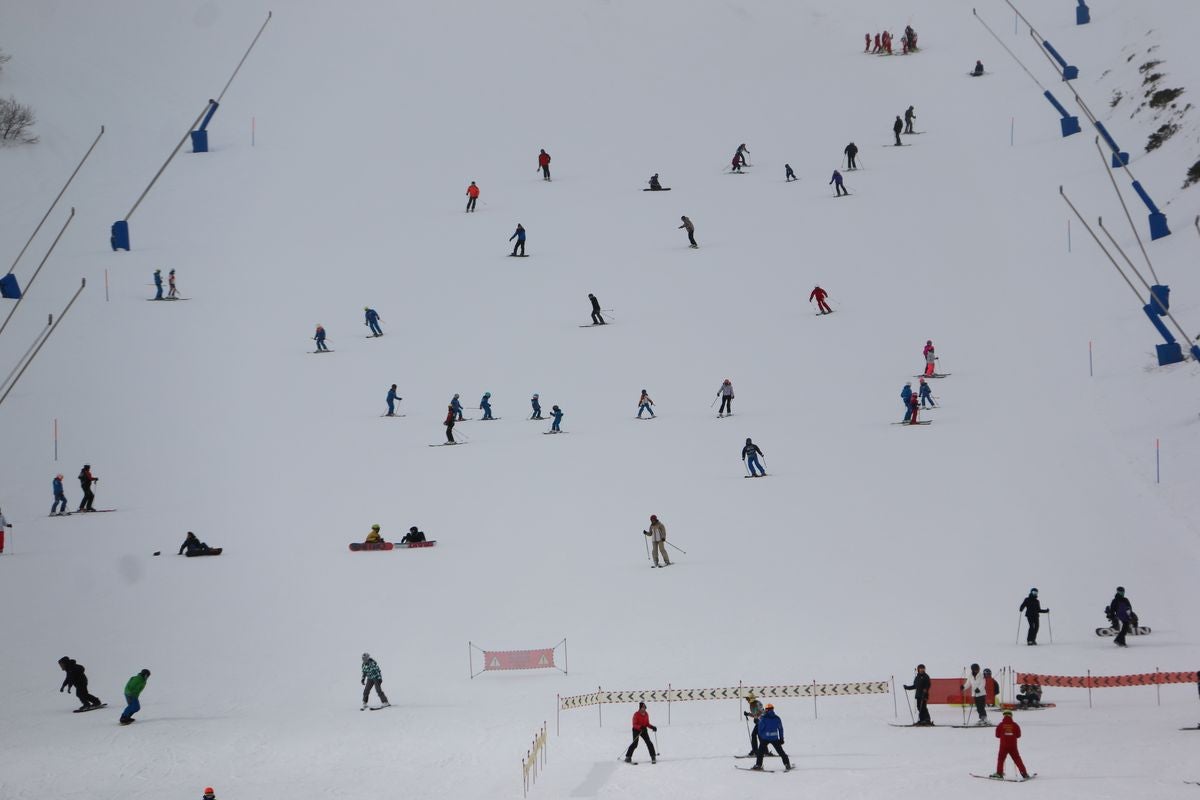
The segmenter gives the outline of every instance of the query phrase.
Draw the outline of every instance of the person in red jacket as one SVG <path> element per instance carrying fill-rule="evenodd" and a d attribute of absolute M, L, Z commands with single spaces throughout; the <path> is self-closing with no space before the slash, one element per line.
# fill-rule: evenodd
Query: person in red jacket
<path fill-rule="evenodd" d="M 809 302 L 811 303 L 813 299 L 817 299 L 820 314 L 824 314 L 831 313 L 832 310 L 824 300 L 829 295 L 825 290 L 818 285 L 814 288 L 810 294 Z"/>
<path fill-rule="evenodd" d="M 1018 740 L 1021 736 L 1021 729 L 1014 719 L 1011 711 L 1003 711 L 1003 721 L 996 727 L 995 736 L 1000 740 L 999 747 L 996 772 L 989 777 L 996 779 L 1003 779 L 1003 772 L 1006 758 L 1011 756 L 1023 779 L 1029 779 L 1030 776 L 1025 767 L 1018 750 Z"/>
<path fill-rule="evenodd" d="M 444 424 L 446 428 L 447 444 L 457 444 L 452 433 L 455 422 L 457 416 L 457 412 L 453 405 L 448 405 L 448 414 L 443 424 Z"/>
<path fill-rule="evenodd" d="M 538 157 L 538 164 L 543 174 L 544 181 L 549 181 L 551 180 L 549 167 L 551 158 L 547 152 L 542 148 Z"/>
<path fill-rule="evenodd" d="M 647 729 L 657 731 L 656 726 L 651 725 L 645 702 L 641 702 L 632 719 L 632 741 L 625 754 L 625 762 L 631 763 L 633 755 L 640 739 L 644 740 L 650 754 L 651 762 L 656 764 L 656 750 L 647 733 Z"/>
<path fill-rule="evenodd" d="M 466 212 L 475 212 L 476 204 L 480 191 L 475 181 L 471 181 L 466 193 L 469 199 L 466 208 Z"/>
<path fill-rule="evenodd" d="M 880 53 L 882 48 L 881 43 L 881 38 L 879 33 L 876 33 L 874 37 L 874 48 L 872 52 L 876 54 Z"/>
<path fill-rule="evenodd" d="M 864 53 L 869 53 L 871 48 L 871 36 L 868 32 L 865 36 L 865 46 Z"/>

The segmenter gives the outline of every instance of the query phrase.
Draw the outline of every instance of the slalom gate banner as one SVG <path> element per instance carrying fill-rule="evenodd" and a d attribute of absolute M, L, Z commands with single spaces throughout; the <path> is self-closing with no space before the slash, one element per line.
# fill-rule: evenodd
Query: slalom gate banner
<path fill-rule="evenodd" d="M 660 702 L 674 702 L 704 700 L 742 699 L 752 693 L 759 698 L 801 698 L 880 694 L 891 693 L 891 682 L 886 680 L 878 681 L 818 684 L 814 683 L 793 685 L 728 687 L 705 689 L 679 689 L 599 691 L 591 693 L 560 698 L 560 710 L 565 710 L 609 703 Z"/>
<path fill-rule="evenodd" d="M 1044 675 L 1032 673 L 1017 673 L 1017 683 L 1039 684 L 1044 687 L 1081 688 L 1109 688 L 1171 684 L 1191 684 L 1200 682 L 1200 673 L 1194 671 L 1182 672 L 1165 672 L 1157 671 L 1152 673 L 1106 676 L 1091 675 L 1075 676 Z"/>

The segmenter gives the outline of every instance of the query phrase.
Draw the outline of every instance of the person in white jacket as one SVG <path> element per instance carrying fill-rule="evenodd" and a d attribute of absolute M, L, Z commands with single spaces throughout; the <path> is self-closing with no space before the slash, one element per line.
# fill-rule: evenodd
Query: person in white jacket
<path fill-rule="evenodd" d="M 653 557 L 653 566 L 658 568 L 660 552 L 664 562 L 663 567 L 671 565 L 666 549 L 666 532 L 665 525 L 659 520 L 657 516 L 652 514 L 649 519 L 651 523 L 648 531 L 643 531 L 644 535 L 651 537 Z"/>
<path fill-rule="evenodd" d="M 965 696 L 969 694 L 972 698 L 979 718 L 977 724 L 983 726 L 989 725 L 986 709 L 987 677 L 981 673 L 979 664 L 972 663 L 970 669 L 970 675 L 965 678 L 961 688 Z"/>

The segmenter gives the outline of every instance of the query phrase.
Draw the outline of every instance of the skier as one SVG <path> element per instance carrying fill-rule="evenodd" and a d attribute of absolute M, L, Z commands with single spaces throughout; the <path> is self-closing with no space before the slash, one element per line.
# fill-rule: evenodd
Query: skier
<path fill-rule="evenodd" d="M 748 437 L 741 452 L 741 457 L 746 463 L 750 477 L 755 477 L 757 472 L 759 476 L 766 476 L 765 471 L 759 462 L 759 456 L 763 455 L 761 449 L 751 441 Z"/>
<path fill-rule="evenodd" d="M 754 770 L 762 770 L 762 762 L 768 751 L 768 746 L 772 746 L 784 765 L 785 771 L 790 771 L 792 767 L 788 756 L 783 749 L 784 739 L 784 733 L 782 721 L 775 713 L 773 704 L 768 703 L 762 716 L 758 722 L 758 732 L 760 743 Z"/>
<path fill-rule="evenodd" d="M 1115 644 L 1122 647 L 1127 646 L 1125 639 L 1132 626 L 1136 626 L 1137 618 L 1132 609 L 1131 603 L 1125 595 L 1124 587 L 1118 586 L 1114 597 L 1106 609 L 1106 613 L 1113 628 L 1118 630 L 1115 640 Z"/>
<path fill-rule="evenodd" d="M 488 391 L 483 394 L 480 401 L 480 408 L 483 413 L 481 419 L 484 420 L 493 420 L 494 418 L 492 414 L 490 402 L 491 393 Z"/>
<path fill-rule="evenodd" d="M 913 121 L 916 117 L 914 108 L 911 104 L 906 110 L 904 115 L 905 125 L 904 134 L 913 134 Z"/>
<path fill-rule="evenodd" d="M 999 683 L 994 677 L 990 668 L 984 668 L 983 670 L 985 693 L 991 692 L 993 700 L 989 705 L 995 707 L 999 707 L 1001 688 Z"/>
<path fill-rule="evenodd" d="M 734 391 L 730 380 L 726 378 L 719 389 L 717 395 L 722 398 L 718 413 L 718 417 L 732 415 L 732 400 L 734 397 Z"/>
<path fill-rule="evenodd" d="M 91 472 L 90 464 L 85 464 L 78 476 L 83 493 L 83 497 L 78 510 L 80 512 L 90 512 L 94 511 L 93 505 L 94 499 L 94 494 L 91 488 L 92 484 L 96 483 L 99 479 L 93 476 Z"/>
<path fill-rule="evenodd" d="M 543 419 L 541 412 L 541 408 L 538 394 L 534 393 L 531 398 L 532 414 L 530 418 L 538 420 Z"/>
<path fill-rule="evenodd" d="M 911 386 L 911 382 L 906 382 L 900 393 L 900 396 L 906 412 L 903 421 L 908 422 L 911 418 L 910 403 L 913 393 Z"/>
<path fill-rule="evenodd" d="M 560 425 L 562 417 L 564 416 L 564 412 L 556 405 L 552 405 L 552 409 L 551 414 L 553 421 L 551 428 L 551 432 L 557 433 L 561 433 Z"/>
<path fill-rule="evenodd" d="M 833 311 L 825 301 L 829 294 L 817 284 L 810 294 L 809 303 L 816 299 L 818 303 L 819 313 L 823 315 Z"/>
<path fill-rule="evenodd" d="M 1040 684 L 1023 683 L 1020 688 L 1021 692 L 1016 695 L 1016 699 L 1020 708 L 1024 709 L 1037 708 L 1041 707 L 1042 690 Z"/>
<path fill-rule="evenodd" d="M 649 412 L 651 418 L 656 417 L 652 407 L 655 404 L 649 396 L 646 389 L 642 389 L 641 392 L 638 403 L 638 411 L 637 418 L 642 418 L 643 412 Z"/>
<path fill-rule="evenodd" d="M 996 772 L 989 777 L 1002 780 L 1004 776 L 1004 767 L 1006 759 L 1011 756 L 1023 779 L 1027 780 L 1031 778 L 1026 769 L 1018 750 L 1018 741 L 1021 736 L 1021 729 L 1014 719 L 1012 710 L 1005 710 L 1002 715 L 1003 719 L 1000 724 L 996 726 L 995 737 L 1000 740 L 997 758 Z"/>
<path fill-rule="evenodd" d="M 738 146 L 735 154 L 739 159 L 741 164 L 744 166 L 748 166 L 748 161 L 747 156 L 750 154 L 744 142 Z"/>
<path fill-rule="evenodd" d="M 933 401 L 930 387 L 923 376 L 919 381 L 919 395 L 921 407 L 924 408 L 928 405 L 930 407 L 937 407 Z"/>
<path fill-rule="evenodd" d="M 882 39 L 885 51 L 888 55 L 892 55 L 892 36 L 889 32 L 885 30 L 882 35 Z"/>
<path fill-rule="evenodd" d="M 182 555 L 186 549 L 188 555 L 203 555 L 209 553 L 214 549 L 199 539 L 193 532 L 188 531 L 184 541 L 181 545 L 177 554 Z"/>
<path fill-rule="evenodd" d="M 764 712 L 763 704 L 756 697 L 752 691 L 745 698 L 749 706 L 749 710 L 743 712 L 743 716 L 754 721 L 750 733 L 750 737 L 751 749 L 747 756 L 756 756 L 760 746 L 758 734 L 758 723 Z"/>
<path fill-rule="evenodd" d="M 731 172 L 741 173 L 741 168 L 744 162 L 740 153 L 735 153 L 731 162 Z"/>
<path fill-rule="evenodd" d="M 865 36 L 865 44 L 864 53 L 869 53 L 871 48 L 871 33 L 867 33 Z"/>
<path fill-rule="evenodd" d="M 417 526 L 412 526 L 402 539 L 400 543 L 417 543 L 426 541 L 426 537 L 424 533 L 418 530 Z"/>
<path fill-rule="evenodd" d="M 876 33 L 874 37 L 874 48 L 872 52 L 873 54 L 877 54 L 881 52 L 882 47 L 880 34 Z"/>
<path fill-rule="evenodd" d="M 793 170 L 790 165 L 785 163 L 785 182 L 789 182 L 793 181 L 798 180 Z"/>
<path fill-rule="evenodd" d="M 594 294 L 590 293 L 588 295 L 592 310 L 591 313 L 592 325 L 601 325 L 606 324 L 601 312 L 602 311 L 598 300 Z"/>
<path fill-rule="evenodd" d="M 625 754 L 625 763 L 631 763 L 633 755 L 640 739 L 644 741 L 650 754 L 651 763 L 656 763 L 656 750 L 645 730 L 649 729 L 656 732 L 657 728 L 651 724 L 645 702 L 640 702 L 638 709 L 634 714 L 632 720 L 632 741 Z"/>
<path fill-rule="evenodd" d="M 658 173 L 655 173 L 650 177 L 649 182 L 649 189 L 652 191 L 661 191 L 662 187 L 660 182 Z"/>
<path fill-rule="evenodd" d="M 13 527 L 7 521 L 2 512 L 0 509 L 0 554 L 3 554 L 5 530 Z"/>
<path fill-rule="evenodd" d="M 694 226 L 690 219 L 686 216 L 681 216 L 682 223 L 679 227 L 679 229 L 686 229 L 691 248 L 695 249 L 699 248 L 694 236 Z"/>
<path fill-rule="evenodd" d="M 153 279 L 156 290 L 156 296 L 152 299 L 157 300 L 163 300 L 163 283 L 161 273 L 161 269 L 156 269 L 153 274 Z"/>
<path fill-rule="evenodd" d="M 147 680 L 151 674 L 150 670 L 142 669 L 139 673 L 128 680 L 124 688 L 124 693 L 127 704 L 120 718 L 120 724 L 127 725 L 134 721 L 133 715 L 141 709 L 139 698 L 146 685 Z"/>
<path fill-rule="evenodd" d="M 922 352 L 926 362 L 924 372 L 924 377 L 930 377 L 936 373 L 936 364 L 937 358 L 935 350 L 931 340 L 927 340 Z"/>
<path fill-rule="evenodd" d="M 550 155 L 543 149 L 541 149 L 538 158 L 538 165 L 543 174 L 543 178 L 546 182 L 551 180 L 549 167 L 551 160 Z"/>
<path fill-rule="evenodd" d="M 448 412 L 445 420 L 443 424 L 446 428 L 447 444 L 456 444 L 453 435 L 453 429 L 455 424 L 456 412 L 452 405 L 448 405 Z"/>
<path fill-rule="evenodd" d="M 216 800 L 215 791 L 210 787 L 206 787 L 202 796 L 202 800 Z"/>
<path fill-rule="evenodd" d="M 365 325 L 369 327 L 373 337 L 378 337 L 384 335 L 379 325 L 380 317 L 377 311 L 369 307 L 364 307 Z"/>
<path fill-rule="evenodd" d="M 918 424 L 918 414 L 920 409 L 919 400 L 919 395 L 915 393 L 911 393 L 908 402 L 908 411 L 906 412 L 905 421 L 909 424 Z"/>
<path fill-rule="evenodd" d="M 364 541 L 364 544 L 371 544 L 382 543 L 385 541 L 381 535 L 381 528 L 379 524 L 373 524 L 369 532 Z"/>
<path fill-rule="evenodd" d="M 361 682 L 364 687 L 362 701 L 362 709 L 366 709 L 368 705 L 368 698 L 372 688 L 374 688 L 384 708 L 391 705 L 382 688 L 382 675 L 379 665 L 366 651 L 362 655 L 362 678 Z"/>
<path fill-rule="evenodd" d="M 451 408 L 455 411 L 455 421 L 463 421 L 463 408 L 460 401 L 460 394 L 454 394 L 450 403 Z"/>
<path fill-rule="evenodd" d="M 910 24 L 905 29 L 905 40 L 909 50 L 917 50 L 917 34 Z"/>
<path fill-rule="evenodd" d="M 1024 611 L 1028 625 L 1027 646 L 1035 646 L 1040 623 L 1040 614 L 1049 614 L 1049 608 L 1042 609 L 1036 588 L 1031 588 L 1027 597 L 1023 599 L 1018 611 Z"/>
<path fill-rule="evenodd" d="M 67 502 L 63 485 L 63 474 L 57 474 L 52 481 L 52 488 L 54 499 L 50 515 L 66 515 Z"/>
<path fill-rule="evenodd" d="M 850 142 L 843 151 L 847 158 L 847 170 L 856 170 L 857 168 L 856 158 L 858 153 L 858 149 L 854 142 Z"/>
<path fill-rule="evenodd" d="M 829 184 L 835 185 L 835 196 L 839 197 L 844 194 L 850 194 L 844 187 L 842 174 L 835 168 L 830 181 Z"/>
<path fill-rule="evenodd" d="M 931 688 L 931 679 L 925 670 L 925 664 L 917 664 L 916 673 L 912 685 L 905 686 L 904 689 L 914 691 L 914 697 L 916 701 L 918 713 L 918 719 L 915 725 L 920 726 L 933 726 L 928 709 L 928 701 Z"/>
<path fill-rule="evenodd" d="M 316 342 L 317 352 L 328 351 L 328 349 L 325 344 L 326 336 L 325 329 L 319 324 L 317 324 L 313 340 Z"/>
<path fill-rule="evenodd" d="M 981 61 L 977 59 L 977 61 L 972 72 L 970 73 L 972 77 L 976 77 L 984 75 L 984 67 Z"/>
<path fill-rule="evenodd" d="M 175 269 L 170 269 L 168 277 L 168 287 L 169 285 L 168 297 L 174 300 L 177 296 L 177 291 L 175 275 L 176 273 Z"/>
<path fill-rule="evenodd" d="M 517 256 L 519 248 L 521 257 L 525 255 L 525 248 L 526 232 L 522 225 L 518 223 L 513 235 L 510 237 L 509 241 L 516 240 L 511 256 Z"/>
<path fill-rule="evenodd" d="M 986 677 L 980 673 L 979 663 L 971 663 L 970 674 L 963 682 L 961 690 L 965 695 L 969 695 L 973 698 L 974 706 L 979 718 L 977 724 L 981 726 L 989 725 L 985 708 L 987 685 Z"/>
<path fill-rule="evenodd" d="M 653 558 L 653 565 L 658 568 L 660 553 L 664 563 L 663 567 L 672 565 L 666 550 L 667 535 L 665 526 L 653 513 L 650 517 L 649 530 L 643 530 L 644 535 L 651 538 L 651 547 Z"/>
<path fill-rule="evenodd" d="M 80 711 L 102 705 L 100 699 L 90 694 L 88 690 L 88 679 L 86 675 L 84 666 L 65 656 L 58 660 L 58 664 L 65 674 L 64 680 L 60 688 L 60 692 L 74 688 L 76 697 L 81 703 Z"/>
<path fill-rule="evenodd" d="M 385 416 L 395 416 L 395 403 L 403 399 L 397 395 L 397 384 L 392 384 L 387 394 L 386 401 L 388 410 Z"/>
<path fill-rule="evenodd" d="M 893 130 L 895 137 L 895 146 L 901 146 L 900 136 L 904 126 L 900 116 L 898 114 L 893 125 Z"/>
<path fill-rule="evenodd" d="M 466 196 L 469 198 L 466 207 L 466 212 L 474 212 L 476 209 L 476 203 L 480 193 L 480 191 L 475 181 L 471 181 L 469 186 L 466 191 Z"/>

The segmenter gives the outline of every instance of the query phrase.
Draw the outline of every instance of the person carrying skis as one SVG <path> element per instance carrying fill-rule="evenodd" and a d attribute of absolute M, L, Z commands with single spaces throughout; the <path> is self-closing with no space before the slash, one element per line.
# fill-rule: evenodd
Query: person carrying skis
<path fill-rule="evenodd" d="M 936 407 L 931 394 L 931 390 L 929 385 L 926 381 L 924 377 L 919 379 L 919 394 L 920 404 L 922 408 L 929 407 Z"/>
<path fill-rule="evenodd" d="M 450 407 L 455 411 L 455 421 L 463 421 L 463 408 L 460 401 L 460 395 L 455 392 L 450 403 Z"/>
<path fill-rule="evenodd" d="M 986 707 L 987 677 L 980 673 L 979 663 L 972 663 L 970 669 L 970 675 L 966 677 L 961 687 L 963 694 L 971 697 L 979 719 L 977 725 L 986 726 L 990 724 L 987 718 Z"/>
<path fill-rule="evenodd" d="M 655 173 L 650 177 L 649 182 L 649 189 L 652 191 L 661 191 L 662 187 L 660 182 L 658 173 Z"/>
<path fill-rule="evenodd" d="M 763 759 L 767 755 L 769 747 L 773 747 L 783 764 L 785 771 L 790 771 L 792 767 L 788 756 L 783 749 L 784 739 L 784 733 L 782 721 L 775 713 L 773 704 L 768 703 L 762 716 L 758 721 L 758 733 L 760 744 L 757 754 L 756 764 L 752 769 L 761 772 Z"/>
<path fill-rule="evenodd" d="M 538 165 L 543 174 L 543 178 L 546 182 L 551 180 L 549 165 L 551 161 L 550 155 L 543 149 L 541 149 L 538 158 Z"/>
<path fill-rule="evenodd" d="M 761 449 L 752 442 L 751 438 L 747 438 L 741 453 L 742 460 L 745 461 L 750 477 L 756 477 L 756 469 L 759 476 L 765 476 L 765 471 L 759 462 L 759 457 L 763 455 Z"/>
<path fill-rule="evenodd" d="M 830 180 L 829 184 L 835 185 L 835 196 L 839 197 L 844 194 L 849 194 L 849 192 L 845 189 L 842 176 L 839 170 L 835 169 Z"/>
<path fill-rule="evenodd" d="M 373 544 L 382 543 L 385 541 L 381 534 L 381 528 L 379 524 L 373 524 L 369 532 L 364 540 L 364 544 Z"/>
<path fill-rule="evenodd" d="M 313 339 L 316 343 L 317 352 L 328 351 L 326 344 L 325 346 L 326 334 L 325 329 L 319 324 L 317 324 Z"/>
<path fill-rule="evenodd" d="M 163 300 L 163 284 L 161 272 L 161 269 L 156 269 L 153 274 L 153 279 L 156 290 L 156 296 L 152 299 L 157 300 Z"/>
<path fill-rule="evenodd" d="M 652 407 L 655 404 L 649 396 L 646 389 L 642 389 L 641 392 L 638 403 L 638 411 L 637 418 L 642 418 L 643 412 L 649 412 L 651 418 L 656 417 Z"/>
<path fill-rule="evenodd" d="M 984 75 L 984 67 L 981 60 L 977 60 L 977 61 L 972 72 L 970 73 L 972 77 L 976 77 Z"/>
<path fill-rule="evenodd" d="M 793 170 L 790 165 L 785 163 L 785 182 L 790 182 L 798 180 Z"/>
<path fill-rule="evenodd" d="M 913 395 L 913 392 L 911 386 L 911 382 L 906 382 L 900 393 L 901 400 L 906 412 L 903 421 L 908 422 L 911 418 L 910 402 Z"/>
<path fill-rule="evenodd" d="M 543 419 L 541 409 L 538 393 L 534 393 L 531 398 L 532 414 L 530 419 L 538 420 Z"/>
<path fill-rule="evenodd" d="M 1132 627 L 1137 626 L 1137 618 L 1132 609 L 1131 603 L 1125 595 L 1124 587 L 1118 586 L 1114 597 L 1106 609 L 1106 613 L 1112 625 L 1118 632 L 1114 641 L 1117 646 L 1127 647 L 1125 639 Z"/>
<path fill-rule="evenodd" d="M 466 195 L 468 199 L 465 212 L 474 212 L 476 208 L 476 203 L 480 194 L 480 190 L 475 181 L 471 181 L 469 186 L 466 191 Z"/>
<path fill-rule="evenodd" d="M 858 148 L 854 142 L 850 142 L 843 151 L 847 159 L 847 170 L 856 170 L 857 168 L 856 158 L 858 153 Z"/>
<path fill-rule="evenodd" d="M 397 384 L 392 384 L 389 390 L 386 398 L 387 408 L 387 412 L 385 416 L 395 416 L 395 403 L 403 399 L 397 395 Z"/>
<path fill-rule="evenodd" d="M 424 533 L 419 530 L 416 526 L 411 526 L 409 530 L 401 540 L 401 544 L 418 543 L 427 541 Z"/>
<path fill-rule="evenodd" d="M 645 702 L 640 702 L 638 709 L 634 714 L 632 720 L 632 741 L 627 750 L 624 759 L 625 763 L 632 763 L 632 757 L 638 745 L 640 739 L 644 741 L 650 754 L 651 763 L 656 763 L 656 750 L 647 733 L 647 729 L 657 731 L 656 727 L 651 724 Z"/>
<path fill-rule="evenodd" d="M 1027 597 L 1022 600 L 1019 610 L 1025 613 L 1028 625 L 1027 646 L 1035 646 L 1040 624 L 1040 614 L 1049 614 L 1049 608 L 1042 609 L 1036 588 L 1031 588 Z"/>
<path fill-rule="evenodd" d="M 913 134 L 913 121 L 916 117 L 914 106 L 910 105 L 906 110 L 904 115 L 905 125 L 904 134 Z"/>
<path fill-rule="evenodd" d="M 380 667 L 374 659 L 365 651 L 362 655 L 362 678 L 361 682 L 363 686 L 362 709 L 367 709 L 370 691 L 374 688 L 380 700 L 383 707 L 389 707 L 390 703 L 382 688 L 382 676 Z"/>
<path fill-rule="evenodd" d="M 491 409 L 490 400 L 491 394 L 489 390 L 482 395 L 479 406 L 481 411 L 483 412 L 481 420 L 485 421 L 494 419 Z"/>
<path fill-rule="evenodd" d="M 138 674 L 131 677 L 124 688 L 124 694 L 127 704 L 120 718 L 120 724 L 127 725 L 134 721 L 133 715 L 141 710 L 140 701 L 140 695 L 144 689 L 151 672 L 147 669 L 142 669 Z"/>
<path fill-rule="evenodd" d="M 94 483 L 98 482 L 98 478 L 92 475 L 90 464 L 85 464 L 81 470 L 78 477 L 83 492 L 83 496 L 78 511 L 81 512 L 93 512 L 94 494 L 91 487 Z"/>
<path fill-rule="evenodd" d="M 719 417 L 728 415 L 732 415 L 732 400 L 734 397 L 734 391 L 730 380 L 726 377 L 716 395 L 721 398 L 721 402 L 718 412 Z"/>
<path fill-rule="evenodd" d="M 384 335 L 379 325 L 380 317 L 377 311 L 369 307 L 364 307 L 365 325 L 369 327 L 373 337 L 378 337 Z"/>
<path fill-rule="evenodd" d="M 665 526 L 653 513 L 650 517 L 649 530 L 643 530 L 644 535 L 651 538 L 651 547 L 653 558 L 653 565 L 658 568 L 660 553 L 664 563 L 663 567 L 672 565 L 666 550 L 667 535 Z"/>
<path fill-rule="evenodd" d="M 750 733 L 750 738 L 751 748 L 747 756 L 756 756 L 758 752 L 760 745 L 758 733 L 758 723 L 764 712 L 764 706 L 751 691 L 745 698 L 749 706 L 749 710 L 743 712 L 743 716 L 752 720 L 752 725 Z"/>
<path fill-rule="evenodd" d="M 902 144 L 900 137 L 904 127 L 901 117 L 897 115 L 892 128 L 895 136 L 895 146 L 901 146 Z"/>
<path fill-rule="evenodd" d="M 936 364 L 937 358 L 935 350 L 931 340 L 927 340 L 926 344 L 922 350 L 925 361 L 924 377 L 929 377 L 936 374 Z"/>
<path fill-rule="evenodd" d="M 677 228 L 686 230 L 690 244 L 689 246 L 693 249 L 697 249 L 698 245 L 694 236 L 694 226 L 691 220 L 686 216 L 681 216 L 682 224 Z"/>
<path fill-rule="evenodd" d="M 931 679 L 925 670 L 925 664 L 917 664 L 916 672 L 912 685 L 904 686 L 905 690 L 914 691 L 914 698 L 917 705 L 918 719 L 914 724 L 918 726 L 933 726 L 928 709 L 928 701 L 931 688 Z"/>
<path fill-rule="evenodd" d="M 188 556 L 207 554 L 214 549 L 199 539 L 193 532 L 189 531 L 186 536 L 178 551 L 177 555 L 183 555 L 186 549 Z"/>
<path fill-rule="evenodd" d="M 521 257 L 525 255 L 525 248 L 526 232 L 522 225 L 518 223 L 513 235 L 510 237 L 509 241 L 516 240 L 511 256 L 517 256 L 519 249 Z"/>
<path fill-rule="evenodd" d="M 601 312 L 602 310 L 599 302 L 595 295 L 589 292 L 588 296 L 591 306 L 591 317 L 593 325 L 601 325 L 606 324 Z"/>
<path fill-rule="evenodd" d="M 556 433 L 561 433 L 560 425 L 562 417 L 564 416 L 564 412 L 556 405 L 552 405 L 551 416 L 553 420 L 551 428 L 551 432 Z"/>
<path fill-rule="evenodd" d="M 175 269 L 170 269 L 168 277 L 168 287 L 169 285 L 168 297 L 174 300 L 177 296 L 177 291 L 175 274 L 176 274 Z"/>
<path fill-rule="evenodd" d="M 52 481 L 52 489 L 54 498 L 50 514 L 52 515 L 66 515 L 67 501 L 63 484 L 63 474 L 57 474 Z"/>
<path fill-rule="evenodd" d="M 1013 711 L 1005 710 L 1002 715 L 1003 719 L 1000 724 L 996 726 L 995 736 L 999 741 L 996 772 L 988 777 L 1002 780 L 1004 776 L 1004 766 L 1007 758 L 1011 757 L 1022 778 L 1027 780 L 1031 777 L 1027 771 L 1018 750 L 1018 741 L 1021 736 L 1021 729 L 1013 718 Z"/>
<path fill-rule="evenodd" d="M 455 410 L 452 405 L 448 405 L 448 412 L 445 420 L 443 424 L 446 428 L 447 444 L 456 444 L 452 432 L 455 424 L 456 414 Z"/>
<path fill-rule="evenodd" d="M 58 664 L 65 674 L 63 682 L 59 689 L 60 693 L 65 690 L 69 692 L 73 687 L 76 697 L 81 703 L 80 711 L 102 705 L 100 699 L 90 694 L 88 690 L 88 679 L 86 675 L 84 666 L 65 656 L 58 660 Z"/>

